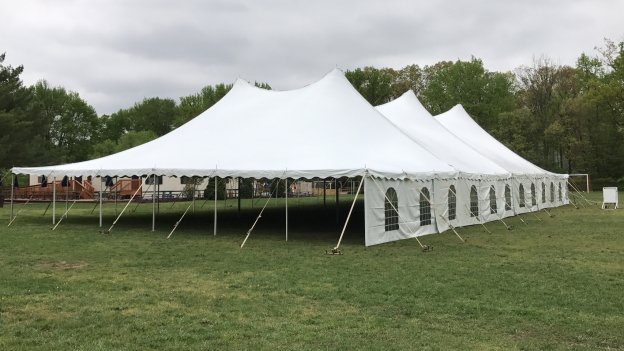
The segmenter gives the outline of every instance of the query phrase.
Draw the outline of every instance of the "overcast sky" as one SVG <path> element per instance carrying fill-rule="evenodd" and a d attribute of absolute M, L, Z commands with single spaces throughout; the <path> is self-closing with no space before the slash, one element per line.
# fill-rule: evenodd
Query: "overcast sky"
<path fill-rule="evenodd" d="M 350 69 L 367 66 L 400 68 L 408 64 L 428 65 L 443 60 L 469 59 L 472 55 L 482 59 L 489 70 L 512 70 L 521 65 L 530 65 L 535 57 L 544 55 L 561 64 L 573 64 L 581 52 L 595 54 L 594 46 L 602 46 L 605 36 L 617 42 L 624 40 L 624 0 L 521 1 L 486 0 L 446 1 L 279 0 L 256 1 L 144 0 L 16 0 L 3 2 L 0 13 L 0 51 L 7 54 L 5 64 L 25 66 L 23 78 L 28 85 L 41 79 L 77 92 L 101 114 L 111 113 L 130 106 L 146 97 L 169 97 L 174 99 L 197 92 L 206 84 L 231 83 L 239 77 L 251 81 L 268 82 L 273 88 L 281 90 L 296 88 L 313 82 L 335 67 Z"/>

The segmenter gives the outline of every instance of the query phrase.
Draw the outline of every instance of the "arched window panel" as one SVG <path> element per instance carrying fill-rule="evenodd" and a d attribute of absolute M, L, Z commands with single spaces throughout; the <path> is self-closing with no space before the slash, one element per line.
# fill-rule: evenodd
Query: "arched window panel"
<path fill-rule="evenodd" d="M 536 192 L 535 185 L 533 182 L 531 185 L 531 202 L 532 206 L 536 206 L 537 203 L 536 198 Z"/>
<path fill-rule="evenodd" d="M 526 206 L 525 199 L 525 193 L 523 184 L 520 184 L 519 187 L 519 207 L 524 207 Z"/>
<path fill-rule="evenodd" d="M 386 192 L 384 202 L 385 231 L 387 232 L 400 229 L 399 228 L 398 203 L 397 193 L 394 188 L 390 187 Z"/>
<path fill-rule="evenodd" d="M 420 225 L 422 226 L 431 224 L 431 205 L 429 200 L 430 196 L 429 190 L 425 187 L 422 187 L 420 194 Z"/>
<path fill-rule="evenodd" d="M 546 201 L 546 187 L 545 183 L 542 183 L 542 194 L 541 199 L 542 197 L 542 203 L 545 203 Z"/>
<path fill-rule="evenodd" d="M 558 201 L 561 202 L 562 202 L 562 185 L 560 182 L 558 185 Z"/>
<path fill-rule="evenodd" d="M 476 186 L 472 185 L 474 186 L 471 186 L 470 195 L 470 213 L 471 217 L 477 217 L 479 214 L 479 201 Z"/>
<path fill-rule="evenodd" d="M 448 216 L 449 220 L 455 220 L 456 218 L 456 210 L 457 206 L 456 199 L 456 188 L 452 184 L 449 188 L 448 194 L 447 199 L 448 197 Z"/>
<path fill-rule="evenodd" d="M 511 190 L 509 185 L 507 183 L 505 186 L 505 210 L 507 211 L 511 210 L 512 206 L 511 195 Z"/>
<path fill-rule="evenodd" d="M 555 198 L 555 188 L 553 182 L 551 182 L 550 185 L 550 202 L 554 202 Z"/>
<path fill-rule="evenodd" d="M 497 212 L 497 207 L 496 194 L 495 187 L 492 185 L 490 188 L 489 192 L 490 212 L 492 214 L 496 214 Z"/>

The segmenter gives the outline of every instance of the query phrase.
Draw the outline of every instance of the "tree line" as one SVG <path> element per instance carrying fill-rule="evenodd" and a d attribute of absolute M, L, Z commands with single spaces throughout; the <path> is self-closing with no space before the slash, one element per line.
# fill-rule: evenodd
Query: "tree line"
<path fill-rule="evenodd" d="M 606 39 L 593 55 L 582 53 L 574 66 L 560 65 L 545 57 L 534 59 L 531 65 L 520 67 L 510 72 L 499 72 L 486 69 L 482 60 L 474 57 L 469 60 L 443 61 L 422 67 L 414 64 L 400 69 L 365 67 L 347 71 L 346 76 L 356 89 L 373 105 L 385 103 L 412 89 L 433 116 L 460 104 L 487 131 L 517 153 L 545 169 L 566 173 L 587 173 L 608 183 L 624 182 L 624 42 L 616 43 Z M 44 79 L 31 86 L 25 86 L 20 77 L 25 67 L 4 65 L 5 54 L 1 54 L 0 62 L 0 170 L 16 165 L 46 165 L 81 161 L 121 151 L 161 136 L 182 125 L 219 101 L 232 88 L 230 84 L 208 85 L 197 93 L 176 100 L 156 97 L 148 98 L 109 115 L 98 116 L 95 110 L 76 93 L 61 87 L 52 87 Z M 260 88 L 271 89 L 267 83 L 256 83 Z"/>

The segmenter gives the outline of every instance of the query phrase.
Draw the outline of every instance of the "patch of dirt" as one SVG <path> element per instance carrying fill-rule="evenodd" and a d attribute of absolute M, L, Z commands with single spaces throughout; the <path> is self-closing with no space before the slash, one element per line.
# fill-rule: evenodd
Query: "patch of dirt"
<path fill-rule="evenodd" d="M 85 268 L 89 264 L 83 261 L 74 262 L 58 261 L 40 261 L 36 266 L 40 268 L 59 271 L 73 270 Z"/>

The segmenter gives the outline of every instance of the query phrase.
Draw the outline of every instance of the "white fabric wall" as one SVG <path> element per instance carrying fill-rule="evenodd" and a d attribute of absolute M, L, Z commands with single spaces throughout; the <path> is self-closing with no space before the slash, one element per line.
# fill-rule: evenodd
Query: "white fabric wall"
<path fill-rule="evenodd" d="M 426 186 L 433 197 L 432 188 L 433 184 L 432 180 L 412 181 L 414 180 L 391 180 L 367 177 L 364 184 L 365 194 L 365 245 L 369 246 L 428 234 L 437 233 L 435 209 L 435 206 L 431 206 L 431 225 L 420 226 L 420 190 Z M 397 194 L 399 219 L 399 229 L 385 232 L 385 215 L 384 206 L 385 194 L 389 187 L 394 188 Z"/>

